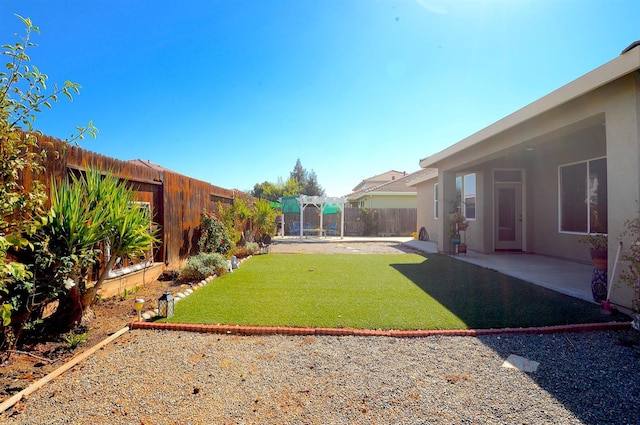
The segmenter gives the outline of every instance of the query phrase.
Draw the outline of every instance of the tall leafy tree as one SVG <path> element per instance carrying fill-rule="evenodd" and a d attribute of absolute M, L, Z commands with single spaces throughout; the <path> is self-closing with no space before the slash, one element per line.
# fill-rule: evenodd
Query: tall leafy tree
<path fill-rule="evenodd" d="M 289 178 L 284 184 L 283 191 L 283 196 L 287 197 L 300 195 L 303 191 L 303 185 L 293 178 Z"/>
<path fill-rule="evenodd" d="M 253 189 L 250 193 L 254 197 L 271 201 L 277 201 L 282 197 L 298 196 L 302 194 L 313 196 L 325 196 L 325 191 L 319 183 L 315 171 L 308 171 L 303 167 L 299 158 L 298 158 L 287 180 L 283 182 L 281 177 L 275 184 L 267 181 L 255 184 Z"/>
<path fill-rule="evenodd" d="M 283 196 L 283 184 L 276 184 L 266 181 L 264 182 L 255 184 L 253 190 L 250 192 L 253 197 L 260 199 L 264 199 L 270 201 L 276 201 Z"/>
<path fill-rule="evenodd" d="M 316 172 L 312 170 L 308 173 L 308 177 L 304 189 L 304 194 L 311 196 L 324 196 L 325 192 L 318 182 Z"/>
<path fill-rule="evenodd" d="M 298 158 L 294 167 L 294 168 L 290 174 L 290 180 L 295 180 L 301 187 L 299 194 L 303 194 L 311 196 L 324 196 L 325 192 L 318 182 L 316 173 L 312 170 L 308 171 L 303 167 L 299 158 Z"/>
<path fill-rule="evenodd" d="M 300 159 L 298 158 L 295 164 L 294 168 L 290 174 L 290 179 L 292 179 L 296 181 L 304 188 L 306 184 L 307 180 L 307 172 L 302 165 Z"/>

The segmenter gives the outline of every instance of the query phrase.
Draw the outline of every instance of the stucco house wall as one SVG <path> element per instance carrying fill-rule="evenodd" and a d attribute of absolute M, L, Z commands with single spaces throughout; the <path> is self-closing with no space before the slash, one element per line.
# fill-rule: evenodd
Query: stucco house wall
<path fill-rule="evenodd" d="M 415 185 L 417 192 L 417 227 L 416 232 L 419 232 L 423 226 L 429 234 L 430 240 L 437 240 L 439 236 L 435 233 L 437 228 L 436 223 L 437 219 L 434 216 L 434 184 L 437 180 L 433 178 L 429 180 L 420 182 Z"/>
<path fill-rule="evenodd" d="M 560 166 L 606 157 L 608 234 L 609 238 L 609 263 L 613 264 L 619 237 L 623 231 L 624 221 L 637 215 L 640 198 L 640 64 L 640 47 L 636 47 L 593 71 L 444 150 L 420 161 L 421 167 L 437 169 L 437 176 L 414 183 L 418 193 L 418 226 L 424 225 L 432 236 L 437 237 L 440 251 L 452 252 L 445 218 L 456 197 L 455 177 L 476 173 L 476 219 L 470 221 L 467 237 L 468 248 L 488 253 L 494 252 L 498 247 L 497 236 L 500 232 L 497 222 L 496 187 L 509 186 L 517 195 L 515 204 L 523 207 L 517 219 L 522 230 L 519 248 L 523 251 L 578 261 L 589 261 L 588 246 L 577 241 L 586 233 L 560 231 Z M 521 170 L 521 180 L 517 182 L 497 183 L 494 177 L 495 170 Z M 617 285 L 612 294 L 612 301 L 624 306 L 630 306 L 631 289 Z M 438 182 L 440 220 L 433 220 L 433 187 Z"/>
<path fill-rule="evenodd" d="M 417 200 L 416 193 L 409 193 L 407 194 L 372 194 L 363 196 L 357 200 L 358 203 L 362 202 L 364 207 L 369 208 L 417 208 Z"/>

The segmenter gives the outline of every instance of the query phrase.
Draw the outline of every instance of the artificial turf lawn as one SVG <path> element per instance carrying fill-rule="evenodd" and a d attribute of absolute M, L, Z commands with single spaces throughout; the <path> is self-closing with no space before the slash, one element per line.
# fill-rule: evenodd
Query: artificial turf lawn
<path fill-rule="evenodd" d="M 252 257 L 234 272 L 213 280 L 208 285 L 176 304 L 175 315 L 166 321 L 181 323 L 311 327 L 339 327 L 363 329 L 479 329 L 573 324 L 605 321 L 611 318 L 602 315 L 598 305 L 560 294 L 503 274 L 437 254 L 422 255 L 414 254 L 362 254 L 271 254 Z"/>

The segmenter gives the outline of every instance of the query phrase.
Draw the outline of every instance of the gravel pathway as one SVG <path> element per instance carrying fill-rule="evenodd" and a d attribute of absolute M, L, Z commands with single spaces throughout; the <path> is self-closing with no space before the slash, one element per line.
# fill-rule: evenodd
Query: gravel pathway
<path fill-rule="evenodd" d="M 383 337 L 243 336 L 136 330 L 128 333 L 92 356 L 83 363 L 30 396 L 0 417 L 0 423 L 12 424 L 427 424 L 638 424 L 640 417 L 640 350 L 619 344 L 621 332 L 594 332 L 569 334 L 468 337 L 436 337 L 405 339 Z M 527 373 L 501 366 L 510 353 L 541 363 L 536 372 Z"/>

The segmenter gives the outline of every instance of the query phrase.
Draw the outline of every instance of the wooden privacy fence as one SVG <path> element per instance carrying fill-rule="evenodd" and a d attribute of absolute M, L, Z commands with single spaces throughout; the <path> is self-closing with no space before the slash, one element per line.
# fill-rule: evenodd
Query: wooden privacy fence
<path fill-rule="evenodd" d="M 345 236 L 409 236 L 416 231 L 417 223 L 417 208 L 389 208 L 371 209 L 351 208 L 345 208 Z"/>
<path fill-rule="evenodd" d="M 136 201 L 148 203 L 153 215 L 152 220 L 160 226 L 159 238 L 161 243 L 152 252 L 153 262 L 161 262 L 168 266 L 177 265 L 197 250 L 197 242 L 199 238 L 200 213 L 205 209 L 215 212 L 219 201 L 230 206 L 235 196 L 249 196 L 235 190 L 226 189 L 176 173 L 153 164 L 144 165 L 138 161 L 123 161 L 88 151 L 76 146 L 70 146 L 57 139 L 46 136 L 39 136 L 39 145 L 47 152 L 44 175 L 39 176 L 40 182 L 45 185 L 49 194 L 51 178 L 59 182 L 70 172 L 93 168 L 110 173 L 126 181 L 136 194 Z M 34 178 L 31 174 L 27 173 L 23 176 L 26 189 Z"/>

